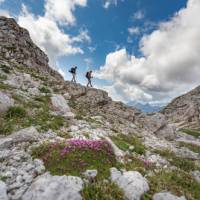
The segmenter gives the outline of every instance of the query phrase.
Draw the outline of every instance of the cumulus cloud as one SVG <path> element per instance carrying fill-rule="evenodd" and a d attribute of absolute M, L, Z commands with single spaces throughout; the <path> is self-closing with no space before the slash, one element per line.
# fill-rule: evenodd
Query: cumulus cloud
<path fill-rule="evenodd" d="M 49 12 L 47 4 L 48 4 L 52 1 L 47 0 L 45 5 L 46 11 L 44 16 L 37 16 L 30 12 L 28 10 L 24 4 L 22 7 L 22 11 L 18 17 L 18 23 L 23 27 L 29 30 L 32 39 L 41 49 L 45 51 L 50 59 L 50 65 L 54 68 L 56 68 L 57 58 L 60 56 L 73 55 L 78 53 L 83 54 L 83 50 L 76 43 L 86 42 L 90 42 L 91 40 L 87 29 L 81 29 L 79 35 L 73 37 L 63 31 L 59 26 L 57 22 L 59 19 L 64 22 L 72 23 L 75 22 L 66 16 L 62 18 L 61 16 L 52 16 L 47 12 Z M 85 5 L 85 0 L 65 0 L 63 6 L 65 9 L 65 4 L 73 6 L 68 8 L 72 12 L 76 4 L 81 5 Z M 59 5 L 60 1 L 58 1 L 58 7 L 55 8 L 55 11 L 61 7 Z M 72 2 L 71 4 L 68 2 Z"/>
<path fill-rule="evenodd" d="M 73 14 L 74 9 L 75 11 L 76 6 L 81 6 L 83 7 L 87 5 L 87 0 L 50 0 L 45 0 L 45 17 L 52 19 L 61 23 L 73 25 L 74 24 L 76 20 L 74 15 Z"/>
<path fill-rule="evenodd" d="M 111 85 L 110 88 L 118 93 L 125 101 L 130 100 L 136 100 L 156 102 L 159 101 L 167 101 L 171 98 L 180 94 L 200 83 L 199 79 L 200 75 L 200 58 L 199 54 L 200 50 L 200 20 L 195 20 L 200 18 L 200 0 L 188 0 L 187 7 L 182 9 L 173 16 L 169 21 L 159 24 L 159 28 L 148 35 L 143 36 L 140 42 L 140 50 L 143 57 L 137 57 L 134 55 L 130 55 L 124 48 L 111 53 L 106 56 L 105 65 L 100 67 L 100 70 L 96 73 L 96 77 L 110 81 Z"/>

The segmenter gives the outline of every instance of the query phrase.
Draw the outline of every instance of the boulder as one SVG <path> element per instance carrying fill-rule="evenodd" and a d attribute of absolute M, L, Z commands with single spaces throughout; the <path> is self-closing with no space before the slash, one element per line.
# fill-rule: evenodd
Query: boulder
<path fill-rule="evenodd" d="M 73 118 L 74 118 L 74 114 L 71 112 L 70 108 L 67 103 L 65 99 L 62 95 L 58 95 L 54 94 L 51 98 L 51 100 L 54 110 L 55 108 L 56 113 L 70 119 Z"/>
<path fill-rule="evenodd" d="M 128 200 L 140 200 L 144 193 L 148 191 L 149 190 L 149 186 L 146 179 L 140 173 L 136 171 L 126 171 L 122 173 L 118 170 L 116 168 L 112 168 L 110 169 L 111 175 L 111 180 L 117 184 L 124 192 L 125 195 Z"/>
<path fill-rule="evenodd" d="M 196 170 L 196 171 L 191 172 L 192 175 L 195 180 L 199 183 L 200 183 L 200 171 Z"/>
<path fill-rule="evenodd" d="M 153 200 L 186 200 L 186 198 L 184 196 L 180 197 L 170 194 L 172 193 L 166 192 L 160 192 L 162 193 L 157 193 L 153 196 Z"/>
<path fill-rule="evenodd" d="M 0 113 L 1 113 L 5 112 L 8 108 L 14 105 L 14 100 L 11 98 L 6 94 L 0 91 Z"/>
<path fill-rule="evenodd" d="M 4 138 L 0 139 L 0 150 L 3 149 L 11 147 L 13 144 L 25 142 L 34 142 L 40 140 L 41 136 L 38 132 L 34 127 L 28 127 L 30 128 L 26 128 L 14 133 Z"/>
<path fill-rule="evenodd" d="M 78 177 L 68 176 L 53 176 L 48 173 L 45 173 L 45 174 L 41 176 L 36 179 L 25 193 L 22 198 L 22 200 L 42 200 L 46 199 L 51 200 L 62 200 L 66 199 L 75 200 L 81 200 L 82 198 L 80 194 L 80 192 L 83 188 L 83 183 L 82 179 Z"/>
<path fill-rule="evenodd" d="M 8 200 L 7 189 L 6 184 L 2 181 L 0 181 L 0 200 Z"/>

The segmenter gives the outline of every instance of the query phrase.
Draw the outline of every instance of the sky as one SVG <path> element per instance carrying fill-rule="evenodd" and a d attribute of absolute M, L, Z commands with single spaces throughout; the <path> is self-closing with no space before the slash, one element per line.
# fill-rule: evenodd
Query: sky
<path fill-rule="evenodd" d="M 0 0 L 0 15 L 14 17 L 21 26 L 29 30 L 32 39 L 40 48 L 46 52 L 49 57 L 51 67 L 59 71 L 67 81 L 71 79 L 69 71 L 72 65 L 78 66 L 78 81 L 82 84 L 86 84 L 85 75 L 87 70 L 94 70 L 94 86 L 98 88 L 106 90 L 113 99 L 125 102 L 135 101 L 144 102 L 161 105 L 165 104 L 175 97 L 191 89 L 200 84 L 200 19 L 200 0 L 81 0 Z"/>

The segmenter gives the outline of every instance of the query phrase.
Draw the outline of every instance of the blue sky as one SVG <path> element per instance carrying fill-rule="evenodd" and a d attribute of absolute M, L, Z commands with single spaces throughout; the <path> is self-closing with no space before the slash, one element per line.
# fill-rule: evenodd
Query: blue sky
<path fill-rule="evenodd" d="M 184 78 L 181 77 L 168 66 L 163 66 L 163 69 L 169 74 L 162 78 L 166 83 L 163 87 L 159 87 L 163 80 L 159 80 L 160 75 L 158 73 L 162 67 L 157 69 L 151 63 L 155 61 L 148 61 L 147 56 L 151 57 L 158 52 L 150 49 L 160 49 L 165 41 L 168 46 L 170 42 L 179 44 L 177 35 L 172 36 L 173 40 L 168 37 L 168 43 L 163 35 L 170 34 L 178 34 L 183 27 L 183 21 L 190 17 L 189 12 L 195 13 L 195 6 L 198 7 L 198 0 L 128 0 L 60 0 L 53 2 L 53 0 L 0 0 L 0 14 L 14 16 L 18 22 L 29 30 L 34 41 L 49 54 L 52 65 L 56 65 L 65 75 L 65 79 L 70 79 L 69 68 L 73 65 L 78 66 L 78 81 L 85 85 L 85 73 L 88 68 L 96 71 L 94 82 L 97 87 L 106 89 L 114 99 L 127 102 L 132 100 L 156 103 L 165 102 L 198 84 L 198 80 L 192 81 L 194 75 L 184 82 Z M 184 70 L 179 65 L 175 66 L 181 59 L 184 54 L 180 54 L 180 60 L 173 63 L 176 70 Z M 62 31 L 53 38 L 53 33 L 52 29 Z M 195 62 L 193 73 L 200 72 Z M 161 56 L 163 60 L 168 59 L 172 60 L 167 54 L 164 58 L 163 53 Z M 47 35 L 52 38 L 45 42 L 44 39 Z M 170 90 L 171 84 L 177 86 L 174 90 Z M 143 68 L 148 68 L 149 73 L 144 72 Z M 138 75 L 137 77 L 128 75 L 135 73 Z M 165 47 L 168 54 L 170 47 Z M 200 24 L 194 24 L 194 29 Z M 159 33 L 155 40 L 156 31 Z M 46 30 L 40 28 L 48 26 Z M 145 64 L 140 64 L 143 63 L 142 59 L 145 59 Z M 36 31 L 40 32 L 38 38 Z M 182 10 L 185 14 L 178 13 Z M 131 69 L 125 73 L 125 69 Z M 139 61 L 140 67 L 136 66 Z M 64 50 L 65 46 L 69 49 Z M 34 22 L 34 26 L 30 25 Z M 67 40 L 66 45 L 63 44 Z M 66 36 L 71 38 L 66 39 Z M 134 61 L 133 57 L 137 58 Z M 166 26 L 170 23 L 169 27 Z"/>

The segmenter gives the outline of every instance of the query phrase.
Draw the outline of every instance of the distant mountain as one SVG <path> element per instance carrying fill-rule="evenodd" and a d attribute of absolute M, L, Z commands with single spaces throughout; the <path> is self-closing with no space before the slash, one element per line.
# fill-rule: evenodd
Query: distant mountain
<path fill-rule="evenodd" d="M 158 112 L 163 108 L 160 106 L 155 106 L 148 103 L 144 104 L 137 102 L 132 101 L 126 104 L 129 106 L 134 107 L 142 111 L 142 112 L 149 113 Z"/>

